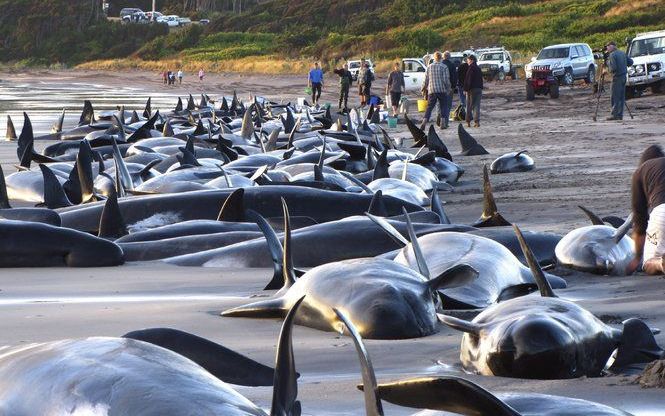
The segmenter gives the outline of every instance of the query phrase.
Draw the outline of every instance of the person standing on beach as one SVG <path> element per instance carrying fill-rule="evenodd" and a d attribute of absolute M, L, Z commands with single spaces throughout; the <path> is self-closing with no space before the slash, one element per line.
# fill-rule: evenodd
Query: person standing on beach
<path fill-rule="evenodd" d="M 363 107 L 367 104 L 367 100 L 369 99 L 369 93 L 365 94 L 366 91 L 371 93 L 371 86 L 366 88 L 365 84 L 368 78 L 369 67 L 366 62 L 365 58 L 361 58 L 360 67 L 358 71 L 357 78 L 358 82 L 360 102 L 360 106 Z"/>
<path fill-rule="evenodd" d="M 198 73 L 199 81 L 202 82 L 204 78 L 205 74 L 203 69 L 201 68 Z"/>
<path fill-rule="evenodd" d="M 632 198 L 633 232 L 632 236 L 635 246 L 635 256 L 627 268 L 627 273 L 631 274 L 641 267 L 645 273 L 652 275 L 663 274 L 665 270 L 664 264 L 665 258 L 665 153 L 659 145 L 651 145 L 643 152 L 640 159 L 639 166 L 632 176 L 631 194 Z"/>
<path fill-rule="evenodd" d="M 166 70 L 164 70 L 162 74 L 163 80 L 163 84 L 168 84 L 168 71 Z"/>
<path fill-rule="evenodd" d="M 450 60 L 451 55 L 450 51 L 445 51 L 443 54 L 443 59 L 442 63 L 447 67 L 449 72 L 451 89 L 450 93 L 446 95 L 446 100 L 441 116 L 442 120 L 442 124 L 441 128 L 446 129 L 449 127 L 450 111 L 451 113 L 453 102 L 453 88 L 458 84 L 457 75 L 457 71 L 454 64 Z"/>
<path fill-rule="evenodd" d="M 606 49 L 609 54 L 607 65 L 608 70 L 612 75 L 611 98 L 611 116 L 607 118 L 608 121 L 619 120 L 623 120 L 623 113 L 625 102 L 626 79 L 628 63 L 628 59 L 625 53 L 617 48 L 616 43 L 612 41 L 606 45 Z"/>
<path fill-rule="evenodd" d="M 424 130 L 427 123 L 429 122 L 432 113 L 438 102 L 439 106 L 439 110 L 443 113 L 447 99 L 447 95 L 452 93 L 449 74 L 447 66 L 442 63 L 442 53 L 438 51 L 434 53 L 434 61 L 427 67 L 425 80 L 421 90 L 423 95 L 428 101 L 427 107 L 420 129 Z"/>
<path fill-rule="evenodd" d="M 405 83 L 404 76 L 402 72 L 400 63 L 396 62 L 394 65 L 393 70 L 389 75 L 388 80 L 388 84 L 386 88 L 386 96 L 390 95 L 390 102 L 392 109 L 393 113 L 393 117 L 397 117 L 398 111 L 398 107 L 400 103 L 402 93 L 405 89 Z"/>
<path fill-rule="evenodd" d="M 171 85 L 172 83 L 172 71 L 168 70 L 170 71 L 167 71 L 167 85 Z"/>
<path fill-rule="evenodd" d="M 318 102 L 321 95 L 323 84 L 323 72 L 318 62 L 314 62 L 314 67 L 310 70 L 308 78 L 308 85 L 312 91 L 312 105 L 316 105 Z"/>
<path fill-rule="evenodd" d="M 462 107 L 466 107 L 466 97 L 464 89 L 464 84 L 466 77 L 466 73 L 468 69 L 468 64 L 467 62 L 468 54 L 464 53 L 463 56 L 462 61 L 457 69 L 457 83 L 459 100 Z"/>
<path fill-rule="evenodd" d="M 177 77 L 179 81 L 179 85 L 183 84 L 182 83 L 183 77 L 183 72 L 181 68 L 177 73 Z"/>
<path fill-rule="evenodd" d="M 474 123 L 474 127 L 479 127 L 480 113 L 480 108 L 483 86 L 483 80 L 482 73 L 476 62 L 477 62 L 475 55 L 470 55 L 467 59 L 468 67 L 464 83 L 464 90 L 467 94 L 466 99 L 467 103 L 466 114 L 466 121 L 467 127 L 470 127 L 470 122 L 473 116 Z"/>
<path fill-rule="evenodd" d="M 348 98 L 350 87 L 353 82 L 353 77 L 351 73 L 348 69 L 348 64 L 345 63 L 342 68 L 336 69 L 332 71 L 340 77 L 339 86 L 340 84 L 340 93 L 338 109 L 341 111 L 346 112 L 348 111 Z"/>

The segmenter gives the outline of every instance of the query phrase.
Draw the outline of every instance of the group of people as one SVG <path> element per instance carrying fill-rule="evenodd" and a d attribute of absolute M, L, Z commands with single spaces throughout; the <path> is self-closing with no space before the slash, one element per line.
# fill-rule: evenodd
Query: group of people
<path fill-rule="evenodd" d="M 372 102 L 371 89 L 372 83 L 375 79 L 375 76 L 367 61 L 362 58 L 357 76 L 359 97 L 361 107 L 371 104 L 377 104 Z M 349 92 L 354 80 L 353 74 L 350 72 L 348 64 L 346 63 L 339 68 L 335 68 L 333 72 L 339 77 L 339 86 L 340 88 L 338 110 L 342 111 L 348 111 L 348 102 Z M 308 77 L 308 87 L 311 89 L 312 103 L 314 105 L 318 104 L 324 84 L 324 74 L 319 63 L 317 61 L 310 71 Z"/>
<path fill-rule="evenodd" d="M 182 69 L 177 70 L 179 71 L 164 70 L 162 74 L 163 83 L 166 85 L 175 85 L 177 79 L 178 84 L 181 85 L 184 77 L 184 73 Z M 204 78 L 205 74 L 204 70 L 200 69 L 198 73 L 199 81 L 202 82 Z"/>
<path fill-rule="evenodd" d="M 433 62 L 427 67 L 425 80 L 421 92 L 428 102 L 426 111 L 420 127 L 424 129 L 429 122 L 432 113 L 438 102 L 442 123 L 441 128 L 449 128 L 449 121 L 453 103 L 454 89 L 457 85 L 460 103 L 465 109 L 465 119 L 467 126 L 471 127 L 471 120 L 474 120 L 474 127 L 480 127 L 480 108 L 483 86 L 483 77 L 474 55 L 464 55 L 462 63 L 457 68 L 450 60 L 450 51 L 442 53 L 437 51 L 434 55 Z"/>

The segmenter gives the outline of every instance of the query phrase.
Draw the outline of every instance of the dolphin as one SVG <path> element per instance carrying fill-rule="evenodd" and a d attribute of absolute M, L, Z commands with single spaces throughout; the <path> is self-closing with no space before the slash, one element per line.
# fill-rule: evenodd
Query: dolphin
<path fill-rule="evenodd" d="M 503 155 L 496 159 L 491 163 L 490 168 L 492 174 L 510 173 L 530 171 L 535 168 L 535 164 L 532 158 L 528 155 L 526 150 L 515 152 L 511 152 Z"/>

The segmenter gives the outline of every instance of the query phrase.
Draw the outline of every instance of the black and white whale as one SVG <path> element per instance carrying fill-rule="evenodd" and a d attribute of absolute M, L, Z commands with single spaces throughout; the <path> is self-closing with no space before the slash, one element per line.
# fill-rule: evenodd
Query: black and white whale
<path fill-rule="evenodd" d="M 644 322 L 635 318 L 624 321 L 622 330 L 616 329 L 605 324 L 588 311 L 574 303 L 557 297 L 518 229 L 514 227 L 539 288 L 540 296 L 535 294 L 505 301 L 487 308 L 471 321 L 467 321 L 445 315 L 438 315 L 442 322 L 463 332 L 460 357 L 463 365 L 467 370 L 487 375 L 536 379 L 560 379 L 587 376 L 598 376 L 610 364 L 619 367 L 634 363 L 647 362 L 662 357 L 663 351 L 656 343 L 652 332 Z M 609 360 L 616 349 L 612 364 Z"/>
<path fill-rule="evenodd" d="M 491 173 L 495 174 L 522 172 L 533 170 L 535 166 L 534 160 L 528 155 L 526 149 L 518 152 L 511 152 L 503 155 L 493 161 L 490 166 Z"/>

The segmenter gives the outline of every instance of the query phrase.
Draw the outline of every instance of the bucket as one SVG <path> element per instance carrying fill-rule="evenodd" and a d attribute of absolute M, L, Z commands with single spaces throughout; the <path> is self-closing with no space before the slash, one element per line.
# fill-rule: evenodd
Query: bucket
<path fill-rule="evenodd" d="M 309 86 L 305 88 L 305 94 L 310 95 L 311 95 L 313 91 L 311 87 L 310 88 Z"/>
<path fill-rule="evenodd" d="M 397 117 L 387 117 L 387 123 L 389 128 L 397 128 L 397 124 L 398 120 Z"/>
<path fill-rule="evenodd" d="M 429 101 L 425 100 L 420 99 L 417 101 L 418 111 L 419 112 L 425 112 L 427 108 L 428 102 Z"/>

